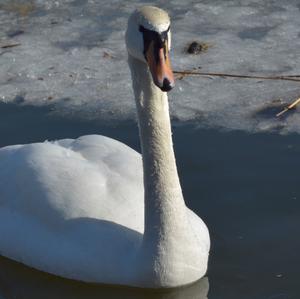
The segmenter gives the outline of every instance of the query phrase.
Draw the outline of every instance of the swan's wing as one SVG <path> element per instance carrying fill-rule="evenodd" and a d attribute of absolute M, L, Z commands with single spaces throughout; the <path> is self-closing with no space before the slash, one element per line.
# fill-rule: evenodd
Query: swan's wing
<path fill-rule="evenodd" d="M 142 169 L 141 156 L 136 152 L 120 142 L 101 136 L 85 136 L 74 140 L 68 139 L 58 141 L 6 147 L 0 150 L 0 254 L 42 270 L 62 276 L 86 281 L 111 283 L 123 281 L 128 275 L 125 269 L 130 269 L 128 256 L 140 242 L 144 216 L 143 205 Z"/>
<path fill-rule="evenodd" d="M 0 208 L 6 208 L 17 213 L 26 214 L 32 218 L 37 218 L 41 221 L 56 224 L 67 219 L 72 219 L 80 217 L 85 217 L 111 221 L 142 232 L 143 228 L 143 200 L 142 167 L 141 156 L 137 152 L 120 142 L 103 136 L 91 135 L 81 137 L 75 140 L 67 139 L 58 141 L 6 147 L 0 150 Z"/>

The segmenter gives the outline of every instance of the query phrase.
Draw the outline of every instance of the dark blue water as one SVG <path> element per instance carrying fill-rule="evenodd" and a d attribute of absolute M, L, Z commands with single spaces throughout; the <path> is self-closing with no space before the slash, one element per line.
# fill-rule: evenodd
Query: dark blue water
<path fill-rule="evenodd" d="M 258 134 L 217 130 L 199 129 L 193 124 L 173 123 L 174 143 L 179 171 L 186 202 L 206 223 L 211 233 L 212 245 L 207 279 L 187 288 L 165 292 L 155 292 L 84 284 L 58 278 L 29 268 L 1 257 L 0 262 L 0 298 L 85 298 L 206 298 L 207 290 L 209 299 L 229 298 L 234 299 L 300 299 L 300 239 L 300 184 L 299 180 L 300 158 L 300 139 L 298 135 Z M 79 121 L 75 117 L 71 119 L 53 114 L 49 109 L 9 104 L 0 104 L 0 147 L 12 144 L 76 137 L 86 134 L 103 134 L 122 141 L 139 151 L 138 131 L 135 122 L 126 122 L 115 125 L 100 121 Z"/>

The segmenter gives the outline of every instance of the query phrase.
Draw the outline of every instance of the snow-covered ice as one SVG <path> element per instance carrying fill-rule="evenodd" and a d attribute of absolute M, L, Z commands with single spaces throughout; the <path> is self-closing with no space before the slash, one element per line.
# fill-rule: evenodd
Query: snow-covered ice
<path fill-rule="evenodd" d="M 50 105 L 54 112 L 82 118 L 119 121 L 135 118 L 135 110 L 124 40 L 124 34 L 128 16 L 136 7 L 147 4 L 156 5 L 167 10 L 172 18 L 172 61 L 174 70 L 185 70 L 198 69 L 204 72 L 217 72 L 250 75 L 272 76 L 283 75 L 300 75 L 300 7 L 299 0 L 280 1 L 274 0 L 246 0 L 178 1 L 180 0 L 144 2 L 146 1 L 87 0 L 0 0 L 0 46 L 6 44 L 21 44 L 14 47 L 0 48 L 0 100 L 4 102 L 14 102 L 18 105 Z M 177 81 L 177 86 L 170 94 L 171 115 L 180 122 L 191 121 L 202 127 L 213 127 L 244 130 L 252 132 L 267 131 L 278 131 L 283 133 L 300 132 L 300 112 L 290 112 L 278 120 L 274 115 L 281 110 L 282 103 L 291 102 L 300 96 L 300 82 L 227 78 L 219 77 L 186 77 Z M 207 51 L 197 55 L 186 54 L 184 50 L 187 44 L 195 40 L 211 45 Z"/>

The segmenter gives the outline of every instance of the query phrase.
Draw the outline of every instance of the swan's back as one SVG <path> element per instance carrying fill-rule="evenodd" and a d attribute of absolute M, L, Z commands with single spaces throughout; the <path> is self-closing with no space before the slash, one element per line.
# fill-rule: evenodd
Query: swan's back
<path fill-rule="evenodd" d="M 121 281 L 117 277 L 124 262 L 121 257 L 124 250 L 131 251 L 139 244 L 144 227 L 142 168 L 141 156 L 129 147 L 115 140 L 102 136 L 93 135 L 81 137 L 75 140 L 69 139 L 57 141 L 5 147 L 0 150 L 0 254 L 14 259 L 45 271 L 67 277 L 89 281 Z M 103 273 L 105 277 L 98 277 Z"/>
<path fill-rule="evenodd" d="M 122 143 L 104 136 L 91 135 L 78 138 L 77 140 L 67 139 L 58 141 L 6 147 L 0 151 L 0 206 L 16 212 L 33 213 L 44 222 L 58 223 L 62 220 L 68 220 L 73 218 L 84 217 L 98 218 L 109 221 L 116 221 L 120 224 L 142 232 L 143 228 L 143 219 L 137 219 L 143 207 L 143 198 L 141 157 L 138 153 Z"/>

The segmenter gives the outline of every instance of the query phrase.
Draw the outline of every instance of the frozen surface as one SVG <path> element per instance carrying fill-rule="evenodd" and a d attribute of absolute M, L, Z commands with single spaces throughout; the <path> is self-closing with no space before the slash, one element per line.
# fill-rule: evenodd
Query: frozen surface
<path fill-rule="evenodd" d="M 18 46 L 0 48 L 0 100 L 4 102 L 13 102 L 19 105 L 51 105 L 53 112 L 69 116 L 110 121 L 132 119 L 136 117 L 124 39 L 124 33 L 128 16 L 138 5 L 151 4 L 143 1 L 89 0 L 0 0 L 0 46 L 6 44 L 19 44 Z M 163 1 L 150 2 L 167 10 L 172 17 L 173 49 L 172 53 L 173 69 L 178 70 L 200 68 L 204 72 L 218 72 L 254 75 L 300 75 L 300 5 L 298 0 L 281 1 L 239 0 L 225 1 L 186 1 L 172 0 L 167 2 Z M 261 131 L 300 132 L 300 115 L 297 111 L 289 113 L 281 119 L 276 119 L 275 114 L 280 111 L 283 104 L 294 100 L 300 96 L 300 82 L 218 78 L 214 77 L 186 77 L 177 81 L 177 86 L 170 94 L 170 100 L 172 117 L 180 121 L 192 121 L 203 127 L 218 127 L 228 129 L 239 129 L 254 132 Z M 207 51 L 199 55 L 189 55 L 184 52 L 187 44 L 195 40 L 210 44 Z"/>

